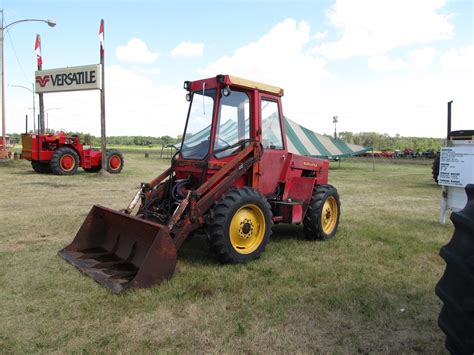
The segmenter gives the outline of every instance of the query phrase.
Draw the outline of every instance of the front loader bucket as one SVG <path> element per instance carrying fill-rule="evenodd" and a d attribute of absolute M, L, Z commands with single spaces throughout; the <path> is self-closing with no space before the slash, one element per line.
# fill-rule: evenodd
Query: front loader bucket
<path fill-rule="evenodd" d="M 144 288 L 152 286 L 170 278 L 174 272 L 177 260 L 176 249 L 167 227 L 100 206 L 94 205 L 72 243 L 57 253 L 77 268 L 114 293 L 118 293 L 128 288 Z"/>

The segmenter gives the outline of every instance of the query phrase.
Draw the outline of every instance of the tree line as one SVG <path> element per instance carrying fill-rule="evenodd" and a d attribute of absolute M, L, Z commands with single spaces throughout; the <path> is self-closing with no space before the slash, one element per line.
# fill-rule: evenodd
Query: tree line
<path fill-rule="evenodd" d="M 143 136 L 107 136 L 107 144 L 113 145 L 134 146 L 150 147 L 151 146 L 165 146 L 170 144 L 174 144 L 178 143 L 181 139 L 180 137 L 174 138 L 170 136 L 166 135 L 161 137 Z M 81 139 L 81 143 L 94 146 L 100 146 L 101 142 L 100 136 L 98 137 L 87 133 L 79 132 L 67 132 L 68 136 L 76 135 Z M 16 144 L 21 144 L 21 134 L 14 133 L 9 135 L 12 142 Z"/>
<path fill-rule="evenodd" d="M 444 145 L 444 139 L 440 138 L 414 137 L 405 137 L 398 134 L 391 136 L 387 134 L 382 134 L 374 132 L 363 132 L 359 133 L 345 132 L 340 132 L 337 137 L 347 143 L 350 143 L 360 145 L 366 147 L 371 147 L 375 150 L 388 150 L 392 151 L 409 149 L 420 152 L 439 151 Z"/>
<path fill-rule="evenodd" d="M 371 147 L 375 150 L 401 150 L 410 149 L 421 152 L 435 151 L 439 151 L 444 144 L 444 139 L 440 138 L 412 137 L 403 137 L 398 134 L 394 136 L 372 132 L 363 132 L 359 133 L 345 132 L 340 132 L 337 137 L 347 143 L 360 145 L 366 147 Z M 161 137 L 143 136 L 111 136 L 107 137 L 108 144 L 114 145 L 147 147 L 152 146 L 165 146 L 169 144 L 175 144 L 181 141 L 181 135 L 175 138 L 167 135 Z M 87 133 L 79 132 L 68 132 L 67 135 L 76 135 L 80 137 L 82 143 L 100 147 L 100 138 Z M 14 133 L 9 135 L 14 144 L 21 144 L 21 138 L 20 134 Z"/>

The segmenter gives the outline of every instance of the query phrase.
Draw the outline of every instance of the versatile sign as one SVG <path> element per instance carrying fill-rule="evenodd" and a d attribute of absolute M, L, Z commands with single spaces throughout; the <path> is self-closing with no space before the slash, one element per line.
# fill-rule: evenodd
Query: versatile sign
<path fill-rule="evenodd" d="M 37 93 L 62 92 L 65 91 L 73 91 L 86 90 L 101 89 L 101 70 L 100 65 L 92 65 L 45 70 L 37 71 L 35 72 L 36 84 L 35 89 Z"/>
<path fill-rule="evenodd" d="M 442 148 L 440 159 L 440 167 L 439 171 L 438 182 L 440 185 L 456 187 L 464 187 L 468 184 L 474 183 L 474 147 L 468 147 L 456 147 Z"/>

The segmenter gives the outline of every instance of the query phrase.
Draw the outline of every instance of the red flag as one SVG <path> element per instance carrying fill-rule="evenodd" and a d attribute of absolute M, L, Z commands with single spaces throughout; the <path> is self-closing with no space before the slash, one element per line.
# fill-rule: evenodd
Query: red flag
<path fill-rule="evenodd" d="M 104 58 L 104 21 L 102 18 L 100 25 L 99 35 L 100 47 L 100 54 L 101 58 Z"/>
<path fill-rule="evenodd" d="M 37 63 L 38 67 L 41 67 L 42 65 L 41 45 L 41 43 L 40 35 L 39 35 L 36 36 L 35 48 L 35 52 L 37 56 Z"/>

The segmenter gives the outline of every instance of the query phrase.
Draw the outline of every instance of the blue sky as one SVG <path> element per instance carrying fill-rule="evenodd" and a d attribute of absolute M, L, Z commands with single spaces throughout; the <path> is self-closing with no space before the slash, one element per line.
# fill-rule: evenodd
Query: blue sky
<path fill-rule="evenodd" d="M 57 23 L 55 29 L 41 23 L 23 23 L 12 27 L 5 36 L 5 84 L 32 86 L 36 61 L 34 51 L 35 34 L 41 34 L 44 68 L 51 68 L 98 63 L 98 31 L 100 19 L 105 18 L 107 120 L 108 134 L 177 135 L 183 130 L 186 108 L 181 82 L 224 73 L 228 73 L 278 85 L 285 89 L 284 108 L 286 116 L 320 133 L 329 133 L 333 131 L 332 116 L 339 115 L 339 129 L 356 132 L 367 131 L 393 134 L 442 137 L 445 133 L 446 101 L 454 99 L 454 129 L 474 128 L 474 103 L 472 99 L 474 55 L 473 42 L 473 1 L 420 0 L 266 1 L 19 1 L 3 0 L 5 24 L 24 18 L 54 19 Z M 50 126 L 55 129 L 76 130 L 99 134 L 98 92 L 45 94 L 46 108 L 60 108 L 49 112 Z M 11 86 L 6 88 L 7 132 L 21 132 L 24 128 L 24 116 L 31 113 L 31 93 Z"/>

